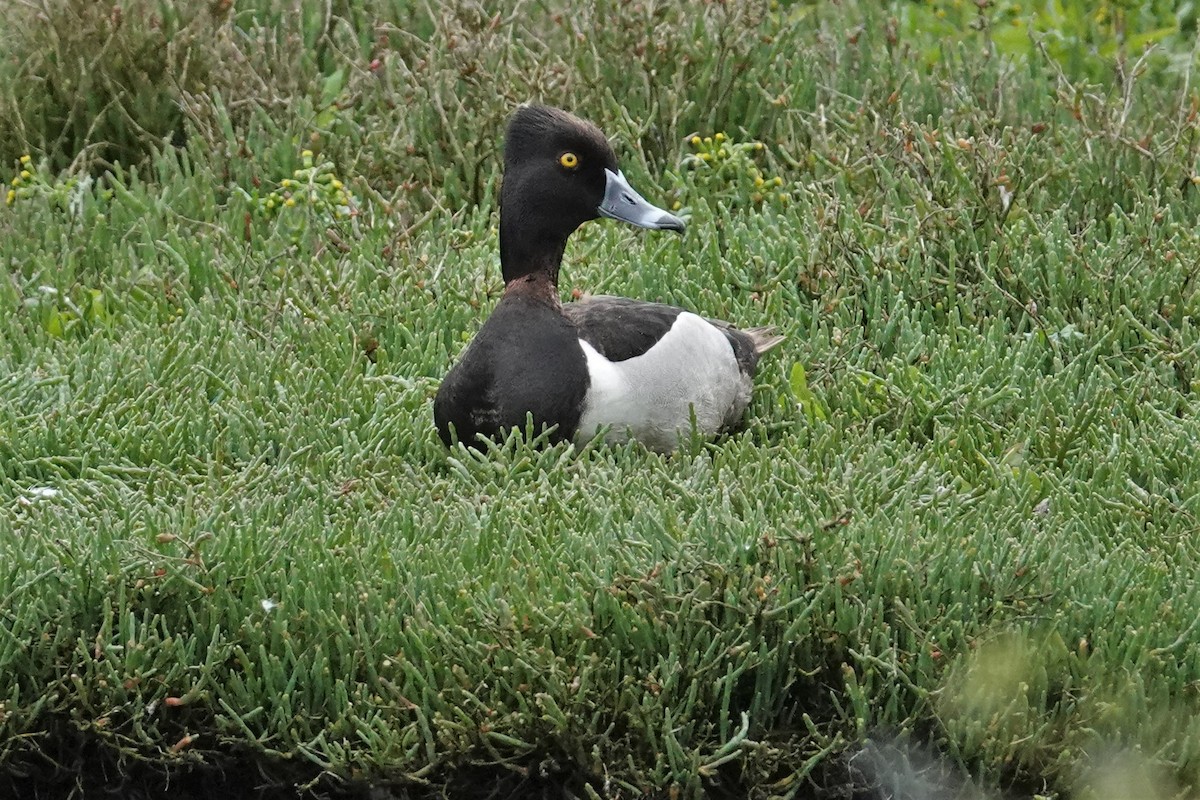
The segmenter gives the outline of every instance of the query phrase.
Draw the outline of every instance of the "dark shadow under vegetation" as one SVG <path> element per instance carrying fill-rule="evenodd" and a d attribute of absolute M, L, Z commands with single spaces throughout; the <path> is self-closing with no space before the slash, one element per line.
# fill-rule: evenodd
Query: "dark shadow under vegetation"
<path fill-rule="evenodd" d="M 0 779 L 0 796 L 28 800 L 156 800 L 169 796 L 177 800 L 570 800 L 611 796 L 603 778 L 562 769 L 554 760 L 531 757 L 502 767 L 494 765 L 465 766 L 425 777 L 422 782 L 378 780 L 374 782 L 333 779 L 309 765 L 262 758 L 251 753 L 207 752 L 202 763 L 180 763 L 169 767 L 155 763 L 125 760 L 63 723 L 42 741 L 42 751 L 35 759 L 11 764 Z M 1032 796 L 1027 790 L 985 795 L 974 788 L 969 780 L 926 747 L 898 745 L 885 736 L 856 750 L 827 760 L 809 774 L 803 787 L 792 796 L 800 800 L 970 800 L 976 798 L 1015 800 Z M 724 769 L 707 784 L 704 797 L 714 800 L 741 800 L 762 796 L 754 791 L 758 783 L 740 781 L 735 769 Z M 667 791 L 642 795 L 649 800 L 674 796 Z"/>

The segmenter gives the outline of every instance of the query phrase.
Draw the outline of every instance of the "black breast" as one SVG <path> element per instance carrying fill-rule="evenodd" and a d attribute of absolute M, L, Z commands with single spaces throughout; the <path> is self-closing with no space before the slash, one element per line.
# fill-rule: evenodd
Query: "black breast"
<path fill-rule="evenodd" d="M 550 438 L 553 443 L 571 439 L 576 431 L 589 383 L 586 362 L 575 326 L 554 306 L 538 299 L 517 295 L 505 295 L 459 361 L 442 382 L 434 404 L 435 423 L 445 444 L 452 443 L 451 425 L 461 442 L 476 445 L 476 433 L 494 439 L 512 427 L 525 428 L 527 414 L 532 414 L 535 433 L 547 426 L 558 426 Z"/>

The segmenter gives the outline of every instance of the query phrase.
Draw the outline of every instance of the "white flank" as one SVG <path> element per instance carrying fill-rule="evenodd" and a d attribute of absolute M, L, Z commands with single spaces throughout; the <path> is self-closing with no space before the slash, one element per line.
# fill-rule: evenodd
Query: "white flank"
<path fill-rule="evenodd" d="M 679 434 L 691 431 L 693 408 L 697 431 L 703 435 L 713 435 L 739 418 L 750 400 L 751 378 L 742 374 L 727 336 L 701 317 L 686 311 L 680 314 L 667 334 L 643 355 L 612 363 L 587 343 L 581 340 L 591 381 L 576 435 L 577 443 L 592 439 L 600 428 L 609 426 L 608 441 L 618 443 L 632 438 L 657 451 L 668 452 L 676 448 Z"/>

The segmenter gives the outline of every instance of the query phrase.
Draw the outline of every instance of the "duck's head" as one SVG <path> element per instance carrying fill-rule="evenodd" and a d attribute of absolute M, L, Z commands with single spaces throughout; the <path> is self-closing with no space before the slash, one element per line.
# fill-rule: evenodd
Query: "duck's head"
<path fill-rule="evenodd" d="M 505 282 L 536 272 L 547 272 L 555 280 L 566 240 L 582 223 L 603 216 L 645 228 L 684 231 L 683 220 L 649 203 L 630 186 L 620 170 L 611 146 L 597 127 L 566 112 L 543 106 L 528 105 L 518 108 L 508 126 L 505 148 L 505 169 L 501 193 L 501 251 Z"/>

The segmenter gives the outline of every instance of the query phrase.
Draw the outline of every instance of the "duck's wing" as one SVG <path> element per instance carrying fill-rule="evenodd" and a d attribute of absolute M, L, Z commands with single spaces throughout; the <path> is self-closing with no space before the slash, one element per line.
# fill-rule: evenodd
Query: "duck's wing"
<path fill-rule="evenodd" d="M 682 309 L 668 305 L 606 295 L 590 296 L 563 306 L 563 313 L 578 329 L 580 337 L 611 362 L 619 362 L 645 354 L 671 330 Z"/>
<path fill-rule="evenodd" d="M 683 309 L 669 305 L 606 295 L 596 295 L 563 306 L 563 313 L 578 328 L 580 337 L 610 361 L 617 362 L 645 354 L 671 330 Z M 723 332 L 728 339 L 744 372 L 753 374 L 760 356 L 783 341 L 784 337 L 774 335 L 774 328 L 769 326 L 741 329 L 723 320 L 707 318 L 708 322 Z"/>

